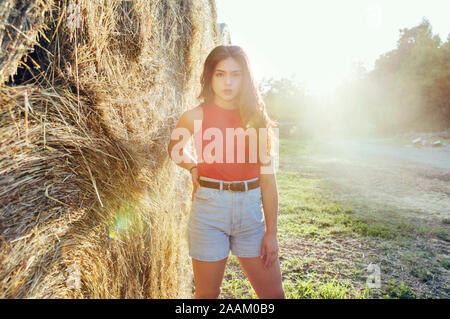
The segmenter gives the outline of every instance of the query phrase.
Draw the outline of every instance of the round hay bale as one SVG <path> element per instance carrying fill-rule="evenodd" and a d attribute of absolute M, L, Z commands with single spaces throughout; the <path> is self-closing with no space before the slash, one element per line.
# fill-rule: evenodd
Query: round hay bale
<path fill-rule="evenodd" d="M 32 29 L 43 36 L 28 39 L 34 44 L 33 51 L 14 51 L 14 47 L 6 46 L 6 61 L 16 61 L 25 67 L 12 71 L 11 63 L 3 69 L 0 91 L 0 133 L 2 137 L 0 171 L 1 198 L 0 219 L 0 298 L 190 298 L 192 294 L 192 274 L 185 236 L 186 224 L 190 206 L 190 176 L 169 159 L 166 152 L 171 131 L 181 112 L 198 105 L 199 76 L 203 62 L 210 50 L 219 43 L 214 0 L 112 1 L 80 0 L 77 7 L 72 1 L 29 1 L 30 8 L 41 4 L 42 21 L 37 19 Z M 7 16 L 9 7 L 2 6 L 1 16 Z M 5 77 L 15 74 L 7 83 Z M 5 40 L 4 27 L 0 33 Z"/>
<path fill-rule="evenodd" d="M 52 0 L 38 1 L 1 0 L 0 5 L 0 84 L 7 80 L 9 76 L 15 75 L 21 59 L 29 53 L 37 43 L 36 39 L 40 33 L 45 29 L 44 17 L 53 2 Z"/>

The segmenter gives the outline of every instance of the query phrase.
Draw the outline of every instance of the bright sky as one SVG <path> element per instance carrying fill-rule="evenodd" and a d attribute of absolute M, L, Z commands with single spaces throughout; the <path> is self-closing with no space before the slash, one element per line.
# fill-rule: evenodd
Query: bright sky
<path fill-rule="evenodd" d="M 369 70 L 373 68 L 375 60 L 382 54 L 395 48 L 399 35 L 399 29 L 413 27 L 421 23 L 423 16 L 429 20 L 434 34 L 439 34 L 442 41 L 446 41 L 450 30 L 450 0 L 316 0 L 312 1 L 296 0 L 216 0 L 218 22 L 227 24 L 230 30 L 232 44 L 242 46 L 249 58 L 255 78 L 258 82 L 264 77 L 294 77 L 298 82 L 303 84 L 313 93 L 329 93 L 338 85 L 342 78 L 348 77 L 353 64 L 360 61 Z"/>

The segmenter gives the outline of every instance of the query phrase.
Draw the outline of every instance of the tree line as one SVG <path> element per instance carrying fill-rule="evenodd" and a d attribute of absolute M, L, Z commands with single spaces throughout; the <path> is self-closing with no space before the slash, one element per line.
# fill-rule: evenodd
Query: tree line
<path fill-rule="evenodd" d="M 311 120 L 311 114 L 318 111 L 332 114 L 328 118 L 328 122 L 340 121 L 340 125 L 357 128 L 358 124 L 374 127 L 378 133 L 392 134 L 407 131 L 435 131 L 450 128 L 450 33 L 444 43 L 438 35 L 433 35 L 431 24 L 424 18 L 421 23 L 414 27 L 401 29 L 396 48 L 379 56 L 372 71 L 368 71 L 360 64 L 355 67 L 354 76 L 342 83 L 331 99 L 322 102 L 316 97 L 308 95 L 304 88 L 290 79 L 268 80 L 263 81 L 260 86 L 269 114 L 279 121 L 295 121 L 299 122 Z M 328 117 L 316 115 L 315 119 Z M 324 107 L 323 103 L 329 104 Z"/>

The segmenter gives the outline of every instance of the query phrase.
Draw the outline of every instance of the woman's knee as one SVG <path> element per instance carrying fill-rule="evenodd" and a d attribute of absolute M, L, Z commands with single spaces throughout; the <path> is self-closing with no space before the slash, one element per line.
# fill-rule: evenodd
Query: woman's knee
<path fill-rule="evenodd" d="M 220 294 L 221 290 L 220 288 L 223 277 L 224 272 L 226 263 L 228 257 L 227 257 L 219 261 L 213 262 L 208 262 L 200 261 L 193 259 L 195 288 L 195 298 L 202 299 L 217 299 Z"/>

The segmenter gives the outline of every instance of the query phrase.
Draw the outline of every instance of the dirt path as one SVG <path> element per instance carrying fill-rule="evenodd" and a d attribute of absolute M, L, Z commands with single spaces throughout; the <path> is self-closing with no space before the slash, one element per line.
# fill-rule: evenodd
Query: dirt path
<path fill-rule="evenodd" d="M 311 168 L 319 170 L 322 176 L 338 187 L 343 196 L 360 197 L 369 202 L 386 204 L 399 208 L 398 212 L 433 223 L 440 222 L 450 218 L 450 145 L 440 148 L 428 148 L 418 149 L 406 146 L 394 146 L 384 145 L 378 140 L 339 140 L 341 141 L 324 142 L 319 145 L 320 152 L 304 159 L 306 164 Z"/>

